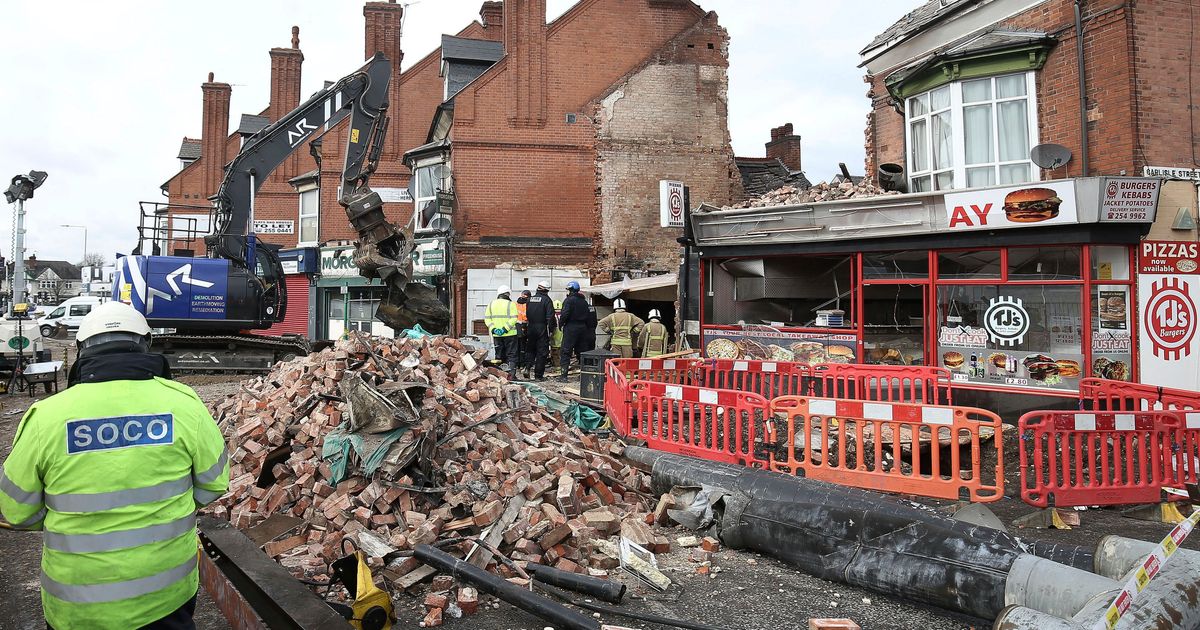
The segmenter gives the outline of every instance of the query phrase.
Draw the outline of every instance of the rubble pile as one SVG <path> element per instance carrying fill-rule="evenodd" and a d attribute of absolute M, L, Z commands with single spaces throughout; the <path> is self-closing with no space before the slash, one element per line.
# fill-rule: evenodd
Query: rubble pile
<path fill-rule="evenodd" d="M 277 365 L 273 371 L 243 384 L 240 392 L 216 404 L 213 411 L 232 448 L 230 492 L 210 509 L 242 530 L 268 529 L 262 549 L 297 576 L 319 580 L 328 575 L 330 563 L 346 554 L 342 539 L 353 539 L 395 591 L 410 590 L 436 573 L 405 552 L 420 544 L 434 545 L 469 561 L 507 578 L 519 575 L 520 561 L 535 562 L 564 570 L 603 576 L 619 562 L 594 544 L 622 531 L 648 548 L 669 549 L 669 542 L 646 525 L 653 518 L 648 476 L 621 460 L 623 445 L 566 426 L 522 386 L 508 383 L 502 372 L 483 363 L 486 354 L 449 337 L 392 340 L 354 336 L 320 352 Z M 464 586 L 452 600 L 464 612 L 473 607 L 476 594 Z M 498 561 L 492 550 L 508 557 Z M 482 546 L 469 541 L 482 536 Z"/>
<path fill-rule="evenodd" d="M 791 186 L 784 186 L 765 193 L 760 196 L 727 207 L 732 209 L 765 207 L 847 199 L 900 194 L 894 191 L 886 191 L 878 187 L 868 180 L 864 179 L 857 184 L 849 182 L 834 183 L 820 182 L 806 189 L 802 189 Z"/>

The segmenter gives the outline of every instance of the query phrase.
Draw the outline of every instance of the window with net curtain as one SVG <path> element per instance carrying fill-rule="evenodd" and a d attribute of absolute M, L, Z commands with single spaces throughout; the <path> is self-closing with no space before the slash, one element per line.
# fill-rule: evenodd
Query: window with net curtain
<path fill-rule="evenodd" d="M 905 108 L 910 190 L 914 192 L 1025 183 L 1036 179 L 1039 174 L 1029 158 L 1029 151 L 1036 141 L 1036 104 L 1034 100 L 1034 73 L 1029 72 L 953 82 L 907 99 Z"/>
<path fill-rule="evenodd" d="M 299 244 L 305 244 L 312 245 L 317 243 L 318 239 L 319 205 L 318 188 L 299 193 Z"/>

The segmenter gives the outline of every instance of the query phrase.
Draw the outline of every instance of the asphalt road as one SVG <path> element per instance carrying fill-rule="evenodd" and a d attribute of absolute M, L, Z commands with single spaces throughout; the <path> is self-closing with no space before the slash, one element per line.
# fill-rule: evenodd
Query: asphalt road
<path fill-rule="evenodd" d="M 652 592 L 632 578 L 618 572 L 614 577 L 630 586 L 623 610 L 652 613 L 704 623 L 716 628 L 762 630 L 807 626 L 809 617 L 849 617 L 865 628 L 920 628 L 932 630 L 990 627 L 990 622 L 807 576 L 773 559 L 753 553 L 725 550 L 716 554 L 712 564 L 718 569 L 710 576 L 698 575 L 686 549 L 658 556 L 660 565 L 676 584 L 666 593 Z M 43 628 L 37 579 L 41 534 L 0 531 L 0 552 L 9 586 L 0 593 L 0 630 L 29 630 Z M 1094 546 L 1105 534 L 1116 533 L 1130 537 L 1157 541 L 1169 531 L 1170 526 L 1124 518 L 1117 510 L 1092 510 L 1081 513 L 1082 527 L 1068 531 L 1050 530 L 1020 530 L 1019 536 Z M 446 618 L 446 628 L 543 629 L 547 625 L 540 619 L 503 603 L 489 602 L 474 616 L 458 619 Z M 18 421 L 32 399 L 22 395 L 0 396 L 0 460 L 7 455 Z M 236 385 L 215 377 L 187 378 L 205 400 L 216 400 L 236 390 Z M 420 599 L 402 595 L 397 598 L 398 628 L 415 628 L 424 614 Z M 196 622 L 200 630 L 217 630 L 229 627 L 206 595 L 201 593 Z M 1005 523 L 1029 511 L 1028 507 L 1010 496 L 990 506 Z M 603 622 L 634 628 L 664 628 L 605 614 Z M 1183 546 L 1200 550 L 1200 536 L 1194 536 Z M 672 541 L 688 532 L 672 529 L 667 535 Z"/>

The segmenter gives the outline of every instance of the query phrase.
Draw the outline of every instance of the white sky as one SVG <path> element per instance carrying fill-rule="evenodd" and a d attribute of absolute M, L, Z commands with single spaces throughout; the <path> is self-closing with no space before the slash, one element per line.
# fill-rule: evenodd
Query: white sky
<path fill-rule="evenodd" d="M 165 201 L 158 187 L 178 170 L 177 154 L 182 136 L 200 137 L 202 83 L 209 72 L 233 85 L 231 126 L 235 128 L 240 114 L 263 111 L 269 98 L 269 48 L 290 46 L 290 26 L 298 24 L 304 54 L 302 99 L 362 64 L 364 27 L 361 0 L 208 0 L 201 2 L 63 0 L 55 3 L 7 2 L 0 41 L 0 130 L 0 189 L 6 188 L 11 176 L 34 169 L 48 171 L 48 180 L 27 205 L 27 251 L 45 259 L 79 260 L 83 252 L 83 230 L 59 227 L 63 224 L 87 225 L 88 250 L 110 257 L 134 247 L 139 200 Z M 716 11 L 731 37 L 729 122 L 736 154 L 761 157 L 770 128 L 790 121 L 803 139 L 803 167 L 812 181 L 827 180 L 844 161 L 855 175 L 863 170 L 863 132 L 868 105 L 857 53 L 872 37 L 919 3 L 877 0 L 701 0 L 701 7 Z M 442 33 L 455 33 L 476 17 L 482 0 L 422 0 L 408 7 L 403 36 L 405 68 L 437 47 Z M 12 205 L 0 213 L 0 253 L 11 260 Z M 574 4 L 573 0 L 548 0 L 550 20 Z"/>

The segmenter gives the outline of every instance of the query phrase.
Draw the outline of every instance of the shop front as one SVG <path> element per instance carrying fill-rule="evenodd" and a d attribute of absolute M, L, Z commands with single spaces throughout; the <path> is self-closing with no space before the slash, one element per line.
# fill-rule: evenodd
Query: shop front
<path fill-rule="evenodd" d="M 281 335 L 288 334 L 305 336 L 311 339 L 316 337 L 314 322 L 315 283 L 318 269 L 318 248 L 294 248 L 280 250 L 278 254 L 283 268 L 287 307 L 284 320 L 275 324 L 264 332 L 270 335 Z"/>
<path fill-rule="evenodd" d="M 320 278 L 317 282 L 317 293 L 316 297 L 317 315 L 314 321 L 317 339 L 336 340 L 351 330 L 384 337 L 394 337 L 396 331 L 374 318 L 374 314 L 386 291 L 379 279 L 369 280 L 361 276 L 353 260 L 354 246 L 352 244 L 320 248 Z"/>
<path fill-rule="evenodd" d="M 1082 378 L 1093 376 L 1139 382 L 1137 271 L 1140 240 L 1154 220 L 1159 180 L 1140 178 L 1087 178 L 1009 187 L 877 197 L 783 207 L 731 210 L 701 209 L 692 216 L 701 259 L 701 344 L 707 356 L 798 361 L 940 366 L 950 370 L 956 402 L 994 409 L 1007 417 L 1035 407 L 1072 407 Z M 1122 202 L 1122 190 L 1134 193 Z"/>

